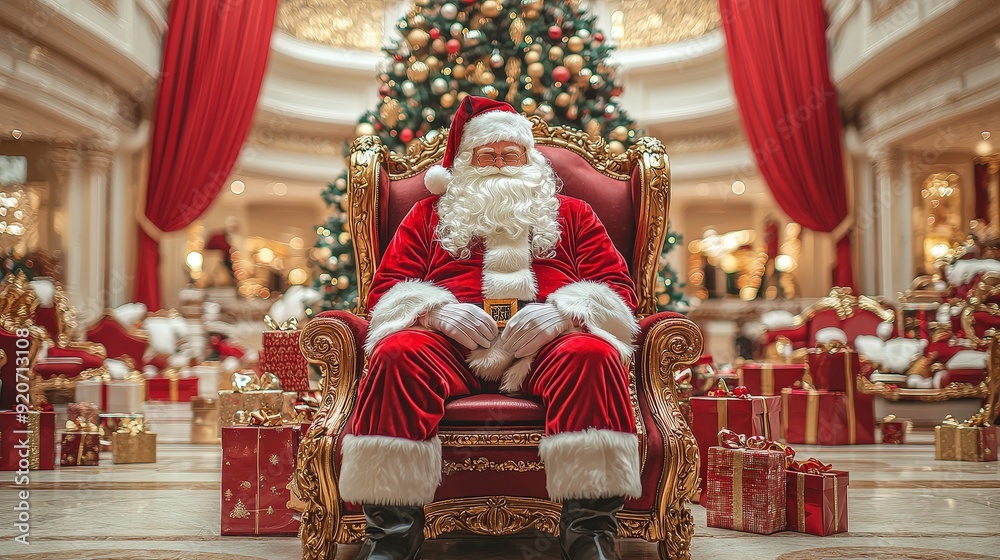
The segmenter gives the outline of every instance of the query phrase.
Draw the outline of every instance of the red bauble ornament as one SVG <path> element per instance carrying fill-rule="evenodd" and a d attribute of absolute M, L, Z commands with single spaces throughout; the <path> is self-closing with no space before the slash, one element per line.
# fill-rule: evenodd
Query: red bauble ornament
<path fill-rule="evenodd" d="M 745 397 L 750 396 L 750 392 L 747 386 L 740 386 L 734 387 L 733 391 L 733 395 L 737 397 Z"/>
<path fill-rule="evenodd" d="M 593 40 L 598 43 L 600 43 L 604 41 L 604 37 L 602 33 L 598 32 L 598 33 L 593 34 Z"/>
<path fill-rule="evenodd" d="M 571 73 L 566 67 L 562 66 L 558 66 L 553 69 L 552 73 L 552 77 L 554 81 L 561 82 L 566 82 L 571 78 Z"/>
<path fill-rule="evenodd" d="M 440 30 L 436 28 L 433 28 L 429 30 L 429 36 L 431 40 L 434 40 L 440 38 L 441 34 Z"/>
<path fill-rule="evenodd" d="M 380 96 L 383 97 L 388 96 L 391 91 L 388 85 L 386 84 L 382 84 L 381 86 L 380 84 L 378 91 Z"/>
<path fill-rule="evenodd" d="M 551 39 L 556 40 L 560 39 L 562 35 L 562 29 L 556 25 L 552 25 L 548 30 L 548 35 Z"/>
<path fill-rule="evenodd" d="M 456 39 L 450 39 L 446 45 L 447 52 L 451 54 L 456 54 L 460 51 L 461 47 L 460 42 Z"/>
<path fill-rule="evenodd" d="M 399 137 L 402 142 L 407 143 L 414 139 L 414 132 L 410 129 L 404 129 L 399 133 Z"/>

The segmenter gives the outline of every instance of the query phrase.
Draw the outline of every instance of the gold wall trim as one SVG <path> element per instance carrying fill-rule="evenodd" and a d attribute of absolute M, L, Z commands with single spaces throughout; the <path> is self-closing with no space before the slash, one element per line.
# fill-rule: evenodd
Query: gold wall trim
<path fill-rule="evenodd" d="M 384 2 L 360 2 L 356 0 L 280 0 L 276 16 L 276 28 L 300 40 L 341 48 L 370 51 L 380 51 L 382 44 L 384 25 Z"/>

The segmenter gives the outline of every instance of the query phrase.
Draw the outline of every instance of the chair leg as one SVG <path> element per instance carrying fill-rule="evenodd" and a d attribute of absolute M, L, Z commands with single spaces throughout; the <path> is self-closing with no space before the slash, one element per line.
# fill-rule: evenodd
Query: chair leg
<path fill-rule="evenodd" d="M 665 539 L 657 543 L 657 549 L 659 560 L 691 560 L 691 541 L 694 531 L 694 524 L 693 517 L 688 509 L 682 509 L 681 514 L 677 516 L 676 521 L 673 526 L 667 533 Z"/>

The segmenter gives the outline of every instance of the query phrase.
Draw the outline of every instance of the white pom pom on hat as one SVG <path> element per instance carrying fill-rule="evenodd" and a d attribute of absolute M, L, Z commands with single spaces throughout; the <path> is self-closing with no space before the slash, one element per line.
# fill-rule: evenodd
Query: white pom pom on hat
<path fill-rule="evenodd" d="M 447 146 L 442 163 L 429 169 L 425 175 L 425 186 L 431 193 L 439 195 L 445 193 L 451 178 L 451 171 L 455 158 L 459 154 L 485 144 L 501 141 L 513 142 L 529 149 L 534 148 L 534 140 L 531 123 L 527 118 L 519 114 L 510 104 L 481 97 L 467 96 L 463 100 L 455 115 L 449 133 Z"/>

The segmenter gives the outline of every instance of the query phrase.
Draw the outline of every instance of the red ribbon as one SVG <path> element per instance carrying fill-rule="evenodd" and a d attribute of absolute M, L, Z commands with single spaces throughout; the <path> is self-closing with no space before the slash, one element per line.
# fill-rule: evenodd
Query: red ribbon
<path fill-rule="evenodd" d="M 724 428 L 718 435 L 720 446 L 731 449 L 747 449 L 780 451 L 785 454 L 785 461 L 787 470 L 812 474 L 818 474 L 832 470 L 832 465 L 823 463 L 817 459 L 811 458 L 801 461 L 794 460 L 796 453 L 792 447 L 775 441 L 769 440 L 762 436 L 747 436 Z"/>

